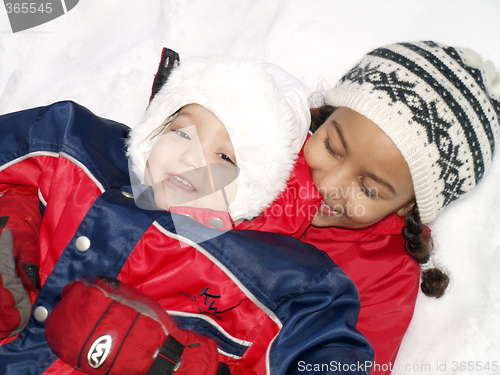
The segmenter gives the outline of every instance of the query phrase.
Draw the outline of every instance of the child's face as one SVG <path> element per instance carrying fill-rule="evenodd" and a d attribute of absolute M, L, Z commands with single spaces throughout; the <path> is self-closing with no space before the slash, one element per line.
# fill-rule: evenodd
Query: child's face
<path fill-rule="evenodd" d="M 162 134 L 153 149 L 148 159 L 145 175 L 145 183 L 153 187 L 155 203 L 159 208 L 167 210 L 175 206 L 187 206 L 226 211 L 229 205 L 234 199 L 236 192 L 236 184 L 234 180 L 237 175 L 236 159 L 233 147 L 225 127 L 214 114 L 202 106 L 195 104 L 189 104 L 182 108 L 175 118 Z M 224 186 L 223 192 L 219 189 Z"/>
<path fill-rule="evenodd" d="M 333 226 L 349 228 L 363 228 L 376 223 L 388 215 L 395 212 L 403 216 L 411 207 L 414 196 L 412 181 L 408 166 L 402 155 L 390 138 L 373 122 L 356 112 L 346 108 L 338 108 L 311 137 L 305 145 L 305 158 L 311 170 L 313 182 L 323 196 L 323 203 L 313 220 L 312 225 L 319 227 Z"/>

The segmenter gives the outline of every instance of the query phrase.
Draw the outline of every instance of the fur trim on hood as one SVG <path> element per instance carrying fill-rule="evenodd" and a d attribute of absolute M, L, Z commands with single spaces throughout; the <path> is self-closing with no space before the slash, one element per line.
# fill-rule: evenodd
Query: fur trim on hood
<path fill-rule="evenodd" d="M 234 60 L 218 57 L 209 58 L 193 58 L 184 61 L 172 71 L 167 81 L 151 102 L 141 122 L 133 128 L 127 143 L 127 155 L 131 158 L 133 171 L 140 181 L 144 184 L 144 172 L 149 155 L 159 137 L 154 134 L 167 118 L 186 105 L 195 103 L 201 105 L 215 114 L 226 127 L 232 143 L 240 172 L 237 178 L 237 191 L 235 199 L 228 208 L 233 220 L 250 219 L 258 215 L 284 190 L 298 153 L 301 148 L 310 125 L 310 114 L 308 102 L 308 91 L 302 83 L 282 69 L 272 64 L 264 62 Z"/>

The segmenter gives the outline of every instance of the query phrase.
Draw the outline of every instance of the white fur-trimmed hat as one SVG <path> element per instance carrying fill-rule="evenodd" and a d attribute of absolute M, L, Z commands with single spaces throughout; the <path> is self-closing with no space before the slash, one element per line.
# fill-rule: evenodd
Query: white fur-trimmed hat
<path fill-rule="evenodd" d="M 184 106 L 190 104 L 198 104 L 213 112 L 225 126 L 232 142 L 240 172 L 236 180 L 237 190 L 235 199 L 228 208 L 233 220 L 249 219 L 259 215 L 261 211 L 271 203 L 285 187 L 298 153 L 306 137 L 310 124 L 310 114 L 308 102 L 308 90 L 301 82 L 284 70 L 272 64 L 260 61 L 233 60 L 226 57 L 187 58 L 172 71 L 164 85 L 154 97 L 140 123 L 132 129 L 127 144 L 127 155 L 131 158 L 133 171 L 143 184 L 147 158 L 159 137 L 154 137 L 155 130 L 163 124 L 167 118 Z"/>
<path fill-rule="evenodd" d="M 484 62 L 478 54 L 469 49 L 455 48 L 433 42 L 422 42 L 393 44 L 370 52 L 325 95 L 325 103 L 335 107 L 347 107 L 363 115 L 378 125 L 392 140 L 401 152 L 409 166 L 412 177 L 416 200 L 422 222 L 427 223 L 433 220 L 439 210 L 471 190 L 483 176 L 490 163 L 500 137 L 500 75 L 490 61 Z"/>

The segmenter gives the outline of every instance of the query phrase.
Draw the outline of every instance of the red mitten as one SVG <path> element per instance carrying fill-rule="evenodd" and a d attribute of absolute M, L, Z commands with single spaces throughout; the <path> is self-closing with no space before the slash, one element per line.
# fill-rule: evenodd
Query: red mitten
<path fill-rule="evenodd" d="M 46 337 L 51 348 L 63 361 L 88 374 L 163 374 L 190 375 L 194 374 L 217 375 L 219 367 L 216 342 L 211 339 L 186 330 L 180 331 L 163 307 L 150 297 L 116 279 L 96 278 L 92 286 L 80 281 L 69 284 L 63 289 L 63 299 L 55 307 L 49 316 L 45 326 Z"/>
<path fill-rule="evenodd" d="M 31 304 L 30 299 L 23 287 L 21 280 L 17 278 L 15 270 L 15 263 L 12 251 L 13 246 L 11 234 L 8 230 L 4 229 L 0 222 L 0 340 L 19 333 L 28 323 L 31 311 Z"/>

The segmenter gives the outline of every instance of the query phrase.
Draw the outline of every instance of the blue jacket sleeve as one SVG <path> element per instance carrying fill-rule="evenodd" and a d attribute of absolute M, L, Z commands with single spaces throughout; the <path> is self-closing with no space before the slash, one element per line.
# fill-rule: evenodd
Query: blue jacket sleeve
<path fill-rule="evenodd" d="M 371 362 L 373 361 L 373 351 L 368 341 L 355 328 L 359 310 L 359 296 L 353 283 L 342 271 L 339 267 L 333 266 L 330 271 L 318 269 L 314 279 L 314 273 L 310 274 L 309 285 L 310 290 L 303 290 L 299 293 L 290 292 L 280 303 L 276 310 L 277 314 L 284 323 L 283 327 L 272 346 L 269 358 L 271 373 L 291 375 L 308 373 L 321 374 L 369 374 Z"/>
<path fill-rule="evenodd" d="M 275 287 L 268 290 L 276 304 L 273 309 L 284 325 L 269 351 L 269 365 L 271 374 L 297 375 L 306 373 L 337 374 L 369 374 L 373 353 L 371 345 L 355 328 L 360 308 L 359 296 L 356 287 L 349 277 L 324 253 L 311 246 L 288 238 L 284 244 L 287 255 L 280 256 L 280 276 L 270 286 Z M 293 259 L 293 264 L 288 264 L 287 259 Z M 258 235 L 262 240 L 262 232 Z"/>
<path fill-rule="evenodd" d="M 128 137 L 129 128 L 122 124 L 98 117 L 84 107 L 70 101 L 56 103 L 49 106 L 30 109 L 7 114 L 0 116 L 0 171 L 12 164 L 30 157 L 40 155 L 64 155 L 84 164 L 106 189 L 129 184 L 127 160 L 124 156 L 124 139 Z M 19 182 L 14 180 L 1 182 L 10 182 L 18 185 Z M 31 184 L 36 187 L 36 182 Z"/>

